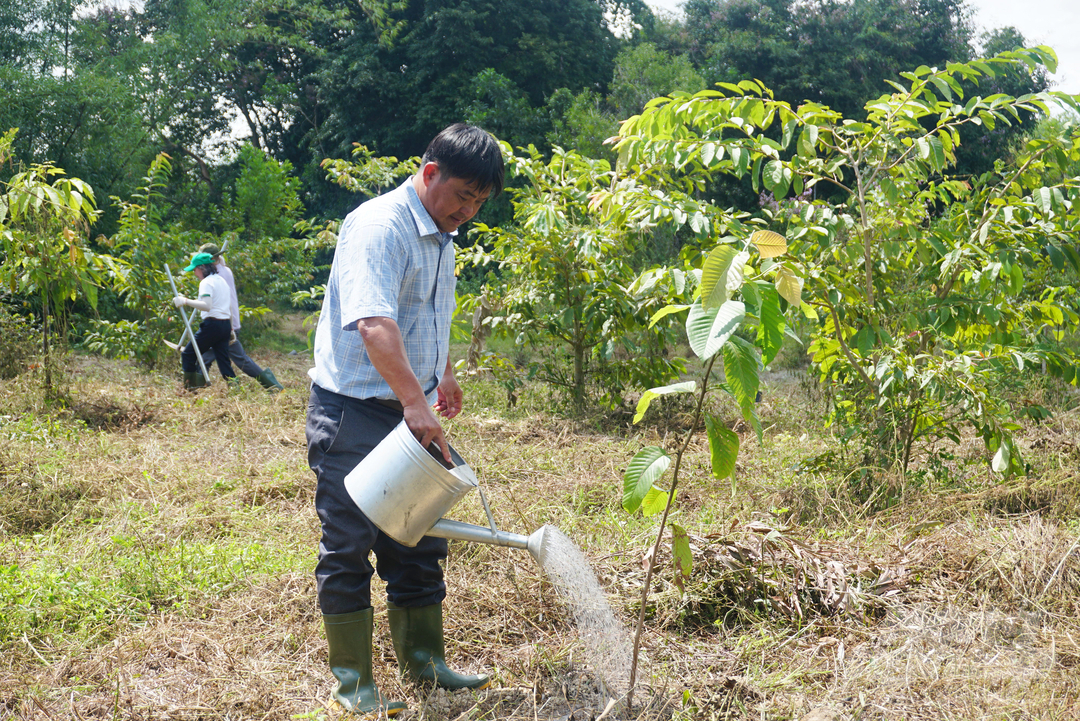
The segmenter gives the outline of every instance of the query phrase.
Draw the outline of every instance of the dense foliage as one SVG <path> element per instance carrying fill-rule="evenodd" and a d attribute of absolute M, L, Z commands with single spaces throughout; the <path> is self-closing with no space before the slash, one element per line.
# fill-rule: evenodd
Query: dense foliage
<path fill-rule="evenodd" d="M 480 223 L 473 261 L 485 268 L 491 262 L 500 272 L 490 278 L 485 292 L 496 300 L 487 324 L 514 337 L 516 344 L 546 349 L 536 361 L 532 375 L 566 392 L 578 409 L 584 409 L 590 390 L 610 407 L 622 404 L 627 390 L 655 385 L 683 369 L 682 361 L 673 355 L 674 339 L 662 328 L 649 328 L 649 315 L 675 295 L 670 283 L 634 283 L 636 274 L 630 260 L 636 239 L 632 234 L 596 220 L 588 211 L 589 192 L 613 178 L 608 161 L 591 159 L 557 148 L 548 162 L 532 147 L 526 157 L 509 156 L 511 173 L 525 180 L 524 187 L 510 191 L 514 194 L 514 224 L 494 229 Z"/>
<path fill-rule="evenodd" d="M 826 104 L 850 118 L 900 70 L 972 58 L 973 33 L 961 0 L 871 0 L 799 3 L 788 0 L 691 0 L 684 19 L 659 21 L 640 0 L 561 0 L 557 2 L 454 0 L 424 2 L 276 0 L 153 0 L 126 8 L 82 2 L 27 3 L 0 0 L 0 129 L 21 128 L 12 152 L 23 164 L 50 162 L 90 184 L 99 198 L 132 196 L 153 158 L 163 151 L 172 157 L 174 180 L 165 192 L 187 208 L 216 205 L 229 195 L 239 169 L 236 152 L 245 142 L 294 167 L 303 206 L 321 222 L 341 218 L 356 200 L 326 179 L 319 165 L 324 158 L 346 159 L 356 141 L 380 155 L 419 156 L 429 138 L 444 125 L 463 118 L 478 122 L 514 147 L 557 145 L 602 158 L 602 142 L 651 98 L 678 90 L 694 92 L 716 82 L 758 78 L 794 107 L 805 99 Z M 1025 45 L 1012 29 L 999 29 L 983 43 L 991 54 Z M 999 89 L 1014 95 L 1045 88 L 1045 78 L 1020 74 Z M 110 236 L 119 222 L 119 208 L 105 206 L 94 231 Z M 222 233 L 204 213 L 198 230 Z"/>
<path fill-rule="evenodd" d="M 723 209 L 698 202 L 694 191 L 715 173 L 745 177 L 779 199 L 796 194 L 762 218 L 791 238 L 794 262 L 769 263 L 782 304 L 816 322 L 809 348 L 816 369 L 836 394 L 831 420 L 862 444 L 868 464 L 907 468 L 917 443 L 932 453 L 942 438 L 957 442 L 965 424 L 974 428 L 993 455 L 993 469 L 1006 475 L 1025 470 L 1012 436 L 1019 417 L 1042 411 L 1008 404 L 993 387 L 1002 374 L 1042 368 L 1074 385 L 1079 381 L 1075 348 L 1063 342 L 1080 329 L 1080 304 L 1076 291 L 1080 252 L 1076 244 L 1080 179 L 1074 173 L 1080 154 L 1080 130 L 1032 138 L 991 172 L 970 181 L 950 177 L 965 124 L 993 128 L 1056 103 L 1076 110 L 1077 98 L 1062 94 L 966 96 L 961 82 L 976 83 L 1022 67 L 1053 66 L 1056 60 L 1049 49 L 1035 48 L 935 70 L 924 66 L 891 83 L 895 91 L 867 105 L 866 120 L 853 121 L 822 105 L 808 103 L 794 109 L 756 81 L 722 85 L 721 90 L 661 98 L 624 124 L 619 142 L 621 179 L 593 192 L 594 203 L 617 223 L 641 228 L 662 221 L 689 225 L 707 249 L 724 233 L 743 224 Z M 727 292 L 740 290 L 746 305 L 761 308 L 758 339 L 766 364 L 771 353 L 763 290 L 743 283 L 745 254 L 736 254 L 727 241 L 706 255 L 702 278 L 717 264 L 728 277 Z M 836 188 L 839 200 L 811 200 L 803 191 L 826 182 Z M 742 301 L 720 329 L 727 334 L 742 320 Z M 774 124 L 783 130 L 779 142 L 762 133 Z M 703 314 L 691 305 L 688 332 Z M 705 285 L 699 301 L 706 309 L 711 285 Z"/>
<path fill-rule="evenodd" d="M 972 61 L 974 32 L 960 0 L 690 0 L 684 19 L 659 20 L 638 0 L 493 3 L 486 0 L 319 2 L 308 0 L 153 0 L 126 10 L 53 2 L 33 6 L 0 0 L 4 52 L 0 57 L 0 128 L 11 127 L 6 175 L 11 199 L 51 193 L 62 201 L 51 215 L 12 202 L 5 224 L 4 276 L 15 299 L 37 312 L 44 345 L 71 312 L 85 347 L 155 365 L 176 319 L 168 312 L 164 265 L 177 264 L 203 241 L 227 245 L 250 327 L 272 306 L 298 299 L 314 311 L 338 220 L 353 206 L 399 181 L 440 126 L 462 119 L 482 124 L 505 141 L 513 187 L 460 242 L 473 245 L 462 287 L 481 292 L 486 313 L 473 334 L 504 333 L 523 348 L 540 351 L 526 374 L 564 389 L 576 407 L 625 404 L 632 393 L 665 384 L 686 367 L 664 314 L 698 302 L 700 272 L 726 258 L 733 293 L 738 269 L 761 274 L 737 288 L 751 325 L 735 338 L 757 343 L 765 364 L 779 351 L 785 327 L 810 327 L 809 352 L 836 399 L 831 420 L 862 442 L 875 463 L 887 458 L 905 468 L 916 445 L 954 437 L 959 422 L 973 423 L 1005 472 L 1023 470 L 1010 445 L 1010 423 L 1040 410 L 1009 407 L 994 392 L 1005 367 L 1038 365 L 1074 381 L 1068 343 L 1076 323 L 1073 209 L 1075 132 L 1067 126 L 1033 137 L 1028 129 L 1046 110 L 1047 49 L 1009 55 L 1024 39 L 1009 27 L 985 35 L 985 48 L 1006 53 L 993 62 Z M 747 266 L 738 244 L 765 227 L 789 238 L 788 259 Z M 489 352 L 490 365 L 525 375 Z M 739 403 L 752 426 L 754 408 Z"/>

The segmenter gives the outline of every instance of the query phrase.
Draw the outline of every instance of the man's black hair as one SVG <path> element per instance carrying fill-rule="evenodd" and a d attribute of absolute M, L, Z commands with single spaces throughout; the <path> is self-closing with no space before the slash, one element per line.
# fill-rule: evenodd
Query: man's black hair
<path fill-rule="evenodd" d="M 488 133 L 480 128 L 462 123 L 457 123 L 444 129 L 430 142 L 420 163 L 435 162 L 441 171 L 450 177 L 462 179 L 477 186 L 481 190 L 490 189 L 489 201 L 501 194 L 504 183 L 504 164 L 500 149 L 495 139 Z"/>

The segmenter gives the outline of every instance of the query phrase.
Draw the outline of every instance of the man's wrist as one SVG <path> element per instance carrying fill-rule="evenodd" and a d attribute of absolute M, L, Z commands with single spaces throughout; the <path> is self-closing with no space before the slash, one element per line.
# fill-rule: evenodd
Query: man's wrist
<path fill-rule="evenodd" d="M 403 398 L 399 399 L 404 407 L 417 406 L 421 406 L 426 407 L 428 404 L 426 396 L 421 393 L 417 396 L 412 396 L 407 400 Z"/>

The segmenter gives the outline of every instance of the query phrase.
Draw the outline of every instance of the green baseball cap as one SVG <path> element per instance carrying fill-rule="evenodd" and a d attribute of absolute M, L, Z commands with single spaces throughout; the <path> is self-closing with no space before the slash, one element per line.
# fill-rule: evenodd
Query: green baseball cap
<path fill-rule="evenodd" d="M 183 269 L 183 272 L 189 272 L 198 266 L 207 265 L 211 265 L 214 261 L 213 257 L 210 253 L 202 252 L 197 252 L 192 257 L 188 266 Z"/>

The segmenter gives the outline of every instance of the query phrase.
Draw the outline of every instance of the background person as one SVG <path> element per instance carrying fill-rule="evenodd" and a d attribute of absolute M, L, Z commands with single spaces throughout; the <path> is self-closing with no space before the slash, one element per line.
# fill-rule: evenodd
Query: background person
<path fill-rule="evenodd" d="M 241 327 L 239 305 L 234 276 L 230 268 L 226 265 L 220 248 L 215 244 L 208 243 L 201 246 L 198 252 L 210 254 L 214 260 L 214 265 L 218 273 L 227 283 L 231 296 L 231 324 L 232 334 L 228 348 L 231 362 L 243 373 L 255 379 L 265 388 L 272 393 L 282 391 L 283 387 L 269 368 L 263 369 L 247 355 L 239 340 L 239 332 Z M 205 349 L 200 345 L 203 355 L 204 365 L 208 367 L 215 361 L 216 353 L 214 349 Z"/>
<path fill-rule="evenodd" d="M 349 711 L 395 714 L 406 706 L 383 699 L 372 677 L 371 550 L 376 553 L 378 574 L 386 582 L 388 620 L 399 667 L 407 677 L 451 688 L 482 688 L 491 683 L 486 675 L 461 675 L 447 668 L 444 657 L 442 602 L 446 594 L 441 564 L 447 553 L 447 540 L 425 537 L 412 549 L 385 536 L 354 504 L 344 486 L 345 476 L 403 419 L 423 446 L 433 443 L 448 462 L 452 455 L 436 413 L 452 419 L 462 408 L 462 391 L 454 377 L 448 355 L 451 320 L 455 306 L 454 235 L 503 184 L 503 159 L 496 140 L 479 128 L 458 124 L 442 130 L 426 149 L 419 171 L 395 190 L 361 204 L 343 221 L 317 328 L 306 433 L 309 465 L 317 475 L 316 506 L 322 529 L 316 574 L 318 597 L 327 637 L 331 672 L 337 680 L 332 696 Z"/>
<path fill-rule="evenodd" d="M 211 254 L 200 252 L 193 255 L 190 263 L 182 272 L 193 271 L 200 282 L 197 299 L 190 299 L 181 295 L 174 296 L 173 303 L 175 307 L 189 306 L 200 311 L 202 321 L 194 336 L 194 343 L 199 349 L 214 348 L 219 369 L 224 379 L 236 378 L 229 360 L 228 345 L 231 333 L 230 312 L 231 300 L 227 284 L 216 271 Z M 181 359 L 185 388 L 194 388 L 206 385 L 198 368 L 196 354 L 193 345 L 190 341 L 181 351 Z"/>

